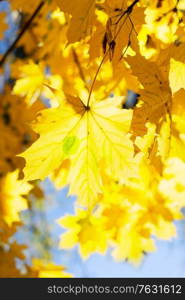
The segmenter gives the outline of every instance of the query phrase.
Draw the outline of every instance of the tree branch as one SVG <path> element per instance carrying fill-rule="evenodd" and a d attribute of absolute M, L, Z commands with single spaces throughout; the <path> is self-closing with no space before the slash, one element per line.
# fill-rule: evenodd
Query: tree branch
<path fill-rule="evenodd" d="M 13 51 L 17 44 L 20 40 L 24 34 L 30 26 L 37 15 L 45 3 L 45 1 L 41 1 L 40 3 L 35 10 L 31 16 L 28 20 L 24 25 L 14 42 L 11 44 L 3 56 L 0 61 L 0 66 L 2 66 L 11 52 Z"/>

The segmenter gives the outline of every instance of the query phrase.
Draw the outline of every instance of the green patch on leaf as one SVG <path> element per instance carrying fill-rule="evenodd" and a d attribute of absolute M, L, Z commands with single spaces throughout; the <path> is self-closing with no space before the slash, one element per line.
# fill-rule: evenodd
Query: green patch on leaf
<path fill-rule="evenodd" d="M 74 154 L 76 152 L 79 145 L 79 139 L 75 136 L 68 136 L 70 137 L 66 137 L 63 142 L 63 152 L 64 152 L 66 156 Z"/>

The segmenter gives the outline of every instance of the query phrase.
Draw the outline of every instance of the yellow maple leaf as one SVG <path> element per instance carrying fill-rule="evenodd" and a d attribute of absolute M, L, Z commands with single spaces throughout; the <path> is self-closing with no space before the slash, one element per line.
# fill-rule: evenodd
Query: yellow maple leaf
<path fill-rule="evenodd" d="M 63 227 L 69 230 L 61 235 L 60 247 L 64 249 L 69 249 L 73 247 L 77 244 L 79 244 L 79 251 L 82 257 L 86 259 L 91 254 L 96 251 L 102 254 L 106 252 L 107 246 L 106 237 L 106 233 L 103 229 L 102 219 L 88 213 L 90 212 L 86 210 L 77 209 L 75 216 L 67 215 L 57 221 Z"/>
<path fill-rule="evenodd" d="M 136 56 L 125 58 L 130 65 L 134 74 L 137 75 L 139 80 L 141 84 L 141 89 L 139 90 L 141 105 L 135 110 L 135 114 L 133 117 L 133 128 L 136 132 L 136 139 L 139 140 L 138 133 L 139 123 L 143 124 L 143 130 L 146 130 L 146 123 L 149 122 L 155 124 L 156 128 L 155 132 L 155 137 L 151 146 L 154 156 L 159 154 L 162 160 L 166 159 L 169 154 L 170 150 L 171 122 L 171 115 L 172 97 L 171 90 L 169 85 L 168 76 L 167 69 L 168 71 L 168 55 L 167 58 L 167 62 L 163 63 L 165 53 L 162 52 L 158 64 L 153 62 L 149 61 L 143 57 L 138 54 Z M 154 164 L 157 165 L 155 160 Z"/>
<path fill-rule="evenodd" d="M 20 155 L 26 159 L 26 166 L 24 170 L 26 180 L 43 179 L 55 170 L 59 168 L 63 161 L 69 158 L 71 162 L 67 181 L 70 185 L 69 193 L 78 195 L 82 204 L 89 205 L 95 200 L 98 193 L 101 193 L 102 182 L 100 172 L 100 162 L 104 159 L 106 170 L 115 179 L 121 176 L 122 172 L 128 169 L 129 161 L 133 156 L 133 146 L 128 133 L 132 116 L 132 111 L 120 109 L 121 97 L 117 97 L 98 102 L 92 102 L 91 106 L 87 106 L 78 98 L 68 96 L 68 100 L 58 107 L 41 111 L 40 116 L 37 122 L 34 126 L 34 130 L 41 136 L 30 148 Z"/>
<path fill-rule="evenodd" d="M 48 278 L 69 278 L 73 277 L 72 275 L 66 272 L 65 273 L 65 269 L 63 266 L 55 265 L 54 263 L 50 262 L 45 262 L 40 259 L 35 258 L 33 259 L 32 260 L 32 266 L 30 267 L 30 271 L 26 277 Z"/>
<path fill-rule="evenodd" d="M 13 94 L 17 95 L 26 96 L 26 101 L 31 104 L 36 101 L 43 89 L 43 84 L 45 79 L 44 74 L 44 66 L 42 62 L 38 63 L 40 64 L 36 64 L 32 61 L 29 61 L 29 63 L 24 65 L 20 66 L 20 76 L 21 78 L 17 80 L 15 85 L 13 89 Z"/>
<path fill-rule="evenodd" d="M 18 179 L 18 170 L 8 174 L 0 179 L 0 185 L 1 189 L 0 194 L 0 208 L 1 216 L 8 225 L 10 225 L 14 222 L 19 221 L 19 212 L 22 210 L 27 209 L 27 202 L 24 196 L 27 195 L 32 188 L 32 185 L 23 181 Z"/>
<path fill-rule="evenodd" d="M 57 106 L 60 101 L 60 98 L 64 95 L 62 91 L 62 80 L 61 76 L 57 75 L 49 75 L 45 73 L 45 66 L 43 61 L 37 64 L 31 60 L 26 64 L 18 66 L 19 71 L 17 75 L 17 67 L 16 70 L 16 74 L 14 71 L 14 76 L 19 76 L 20 78 L 16 80 L 16 82 L 13 88 L 13 94 L 23 96 L 25 96 L 25 100 L 27 104 L 31 105 L 42 95 L 49 99 L 52 107 Z M 55 93 L 52 92 L 55 91 Z"/>
<path fill-rule="evenodd" d="M 120 261 L 124 259 L 128 259 L 131 262 L 136 265 L 138 265 L 141 260 L 142 257 L 144 252 L 152 252 L 156 250 L 155 246 L 154 241 L 151 237 L 146 234 L 142 234 L 142 232 L 140 232 L 140 228 L 138 228 L 130 223 L 127 227 L 123 227 L 119 234 L 117 247 L 113 250 L 113 254 L 112 254 L 115 259 L 115 260 Z"/>
<path fill-rule="evenodd" d="M 69 43 L 73 43 L 86 37 L 91 32 L 93 23 L 94 23 L 95 15 L 94 10 L 95 12 L 95 0 L 78 0 L 74 1 L 62 0 L 57 0 L 57 2 L 60 8 L 63 12 L 71 14 L 72 16 L 68 32 L 68 41 Z"/>

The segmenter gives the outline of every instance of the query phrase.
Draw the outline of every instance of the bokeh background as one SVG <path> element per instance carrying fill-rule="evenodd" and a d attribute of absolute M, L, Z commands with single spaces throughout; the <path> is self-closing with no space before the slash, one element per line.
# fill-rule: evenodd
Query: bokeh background
<path fill-rule="evenodd" d="M 68 213 L 73 213 L 73 203 L 75 198 L 66 196 L 68 191 L 67 187 L 61 191 L 57 191 L 49 180 L 45 180 L 41 185 L 45 193 L 45 200 L 33 200 L 32 209 L 21 213 L 21 217 L 25 225 L 20 228 L 15 237 L 19 244 L 25 244 L 29 246 L 25 253 L 28 264 L 32 257 L 51 258 L 57 264 L 61 264 L 66 266 L 68 271 L 76 277 L 185 277 L 185 221 L 180 221 L 176 223 L 177 229 L 177 237 L 169 241 L 156 240 L 157 249 L 154 253 L 145 255 L 144 259 L 138 267 L 133 266 L 126 262 L 116 263 L 108 252 L 106 256 L 95 254 L 85 261 L 79 256 L 77 248 L 71 250 L 65 251 L 58 249 L 58 245 L 59 237 L 62 232 L 62 228 L 57 224 L 56 219 Z M 0 11 L 7 11 L 7 23 L 10 25 L 6 32 L 3 40 L 0 40 L 0 54 L 4 53 L 14 38 L 17 28 L 13 19 L 13 15 L 9 13 L 9 8 L 7 3 L 4 1 L 0 3 Z M 8 66 L 6 72 L 0 76 L 0 89 L 2 89 L 4 84 L 8 77 Z M 20 268 L 24 268 L 20 261 L 16 261 Z M 17 55 L 21 55 L 21 51 Z"/>
<path fill-rule="evenodd" d="M 84 260 L 79 256 L 77 248 L 71 250 L 63 251 L 57 248 L 60 234 L 63 232 L 61 227 L 57 224 L 56 219 L 61 217 L 61 214 L 73 213 L 73 203 L 75 198 L 71 197 L 67 197 L 67 188 L 61 191 L 56 191 L 52 183 L 48 180 L 41 184 L 45 191 L 46 197 L 43 204 L 40 208 L 40 214 L 36 209 L 32 216 L 28 215 L 26 211 L 22 213 L 22 217 L 27 225 L 22 228 L 17 235 L 19 242 L 28 244 L 32 243 L 32 250 L 35 255 L 43 255 L 49 247 L 56 263 L 65 265 L 70 273 L 74 274 L 75 277 L 185 277 L 185 221 L 180 221 L 176 223 L 177 229 L 177 237 L 169 241 L 159 240 L 156 241 L 157 250 L 153 253 L 145 255 L 144 259 L 139 266 L 133 266 L 129 263 L 125 262 L 115 262 L 109 253 L 105 256 L 94 254 L 88 259 Z M 36 233 L 32 227 L 34 223 L 39 232 Z M 33 253 L 27 252 L 28 260 Z"/>

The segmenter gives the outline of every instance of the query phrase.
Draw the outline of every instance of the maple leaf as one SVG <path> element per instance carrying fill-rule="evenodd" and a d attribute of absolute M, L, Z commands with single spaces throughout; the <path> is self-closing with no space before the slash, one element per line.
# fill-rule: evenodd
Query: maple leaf
<path fill-rule="evenodd" d="M 43 63 L 39 63 L 39 65 L 35 64 L 33 61 L 29 61 L 29 63 L 25 64 L 20 67 L 21 77 L 23 78 L 18 79 L 13 89 L 13 94 L 18 95 L 26 96 L 26 101 L 31 103 L 32 104 L 38 97 L 43 89 L 43 83 L 45 78 L 44 75 L 44 67 Z"/>
<path fill-rule="evenodd" d="M 133 124 L 135 124 L 136 134 L 137 136 L 137 123 L 142 123 L 144 128 L 148 120 L 156 125 L 156 132 L 160 137 L 155 139 L 153 145 L 155 145 L 157 141 L 158 143 L 157 149 L 163 160 L 168 156 L 170 148 L 171 121 L 171 116 L 170 118 L 171 111 L 172 99 L 171 90 L 169 86 L 167 68 L 168 70 L 168 59 L 166 64 L 161 67 L 161 66 L 155 63 L 149 61 L 143 57 L 138 54 L 136 56 L 125 58 L 132 68 L 133 73 L 137 76 L 141 84 L 141 89 L 139 90 L 140 98 L 142 104 L 135 112 L 133 119 Z"/>
<path fill-rule="evenodd" d="M 77 208 L 75 216 L 67 215 L 62 218 L 58 220 L 59 225 L 69 230 L 63 234 L 62 234 L 60 242 L 60 248 L 67 249 L 72 248 L 75 244 L 79 244 L 79 250 L 80 254 L 84 259 L 88 258 L 90 254 L 91 254 L 95 251 L 104 254 L 107 248 L 107 235 L 103 228 L 103 224 L 102 219 L 94 215 L 89 215 L 89 211 L 78 209 Z"/>
<path fill-rule="evenodd" d="M 68 32 L 68 41 L 69 43 L 73 43 L 80 40 L 84 38 L 91 32 L 93 23 L 94 23 L 95 15 L 94 10 L 95 12 L 95 0 L 78 0 L 74 1 L 62 0 L 57 0 L 57 2 L 61 10 L 72 15 L 72 20 L 71 18 L 70 26 Z"/>
<path fill-rule="evenodd" d="M 85 106 L 83 102 L 78 98 L 68 96 L 68 101 L 59 107 L 41 111 L 38 121 L 34 126 L 34 130 L 40 134 L 40 138 L 28 149 L 20 155 L 26 159 L 26 166 L 24 170 L 26 180 L 43 179 L 50 174 L 61 165 L 66 158 L 70 158 L 71 163 L 67 181 L 70 185 L 69 193 L 78 195 L 82 203 L 88 205 L 93 202 L 99 192 L 101 193 L 102 182 L 100 172 L 100 163 L 104 159 L 107 171 L 114 178 L 118 178 L 124 170 L 128 168 L 129 162 L 133 155 L 133 146 L 128 133 L 132 116 L 132 112 L 118 108 L 121 102 L 121 97 L 106 100 L 98 102 L 94 101 L 90 107 Z"/>
<path fill-rule="evenodd" d="M 2 218 L 3 218 L 8 225 L 10 225 L 14 222 L 19 221 L 19 212 L 22 210 L 27 209 L 28 205 L 26 200 L 24 196 L 28 194 L 32 188 L 32 185 L 28 183 L 21 180 L 18 180 L 18 170 L 15 171 L 11 173 L 7 173 L 7 175 L 0 180 L 0 210 Z"/>
<path fill-rule="evenodd" d="M 114 250 L 112 254 L 116 261 L 120 261 L 124 259 L 128 259 L 131 262 L 136 265 L 140 262 L 142 257 L 143 257 L 143 252 L 151 252 L 155 251 L 156 247 L 155 248 L 154 240 L 150 237 L 146 236 L 140 232 L 141 231 L 137 227 L 132 224 L 133 225 L 129 225 L 129 227 L 125 226 L 125 229 L 123 226 L 122 230 L 119 235 L 118 240 L 118 244 L 116 248 Z"/>
<path fill-rule="evenodd" d="M 43 261 L 42 260 L 37 258 L 33 258 L 32 261 L 32 266 L 28 268 L 28 275 L 27 273 L 25 277 L 44 278 L 69 278 L 73 277 L 72 275 L 66 272 L 64 267 L 60 265 L 55 265 L 55 264 L 51 262 L 47 262 Z"/>

